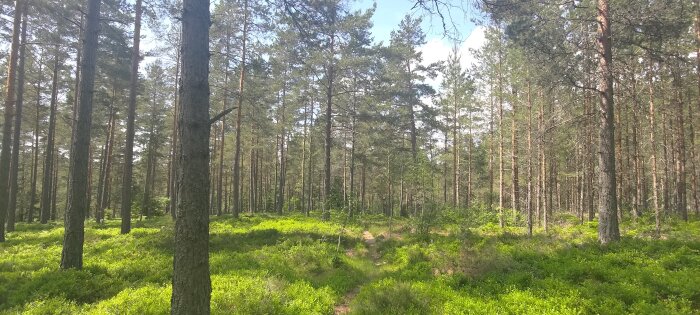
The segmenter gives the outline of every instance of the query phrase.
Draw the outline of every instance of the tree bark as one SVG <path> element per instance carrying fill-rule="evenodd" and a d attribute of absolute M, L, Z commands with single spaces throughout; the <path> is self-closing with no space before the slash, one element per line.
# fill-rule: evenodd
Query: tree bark
<path fill-rule="evenodd" d="M 175 83 L 175 96 L 173 114 L 173 118 L 171 140 L 171 145 L 168 180 L 169 199 L 168 210 L 174 220 L 176 218 L 177 192 L 176 182 L 177 176 L 177 164 L 176 157 L 177 159 L 178 137 L 177 129 L 178 131 L 179 103 L 180 73 L 181 65 L 181 51 L 177 47 L 176 60 Z M 178 47 L 181 42 L 181 32 L 178 36 Z"/>
<path fill-rule="evenodd" d="M 324 193 L 323 212 L 322 216 L 323 220 L 329 220 L 330 218 L 329 200 L 331 192 L 331 159 L 332 137 L 332 112 L 333 90 L 335 71 L 334 61 L 332 60 L 335 52 L 334 42 L 335 44 L 335 34 L 331 34 L 329 40 L 330 52 L 331 60 L 329 60 L 326 66 L 326 74 L 327 78 L 326 95 L 325 123 L 324 172 Z"/>
<path fill-rule="evenodd" d="M 518 219 L 518 215 L 520 208 L 520 199 L 519 180 L 518 157 L 518 142 L 516 134 L 517 109 L 516 105 L 517 101 L 512 101 L 512 111 L 511 134 L 511 156 L 512 178 L 512 194 L 513 218 L 513 223 L 516 224 Z M 518 95 L 514 91 L 513 95 L 516 100 L 518 99 Z"/>
<path fill-rule="evenodd" d="M 235 132 L 236 132 L 233 177 L 233 217 L 237 218 L 240 211 L 241 200 L 240 195 L 241 191 L 240 186 L 241 162 L 241 134 L 242 130 L 241 125 L 242 110 L 244 98 L 244 87 L 246 67 L 246 48 L 248 28 L 248 1 L 244 0 L 243 32 L 242 36 L 241 61 L 240 67 L 239 90 Z"/>
<path fill-rule="evenodd" d="M 87 20 L 83 42 L 83 46 L 80 85 L 80 99 L 78 105 L 70 157 L 70 191 L 68 197 L 68 207 L 65 215 L 63 248 L 61 263 L 61 269 L 67 269 L 74 268 L 81 269 L 83 262 L 84 223 L 85 213 L 89 207 L 87 200 L 87 175 L 88 171 L 90 140 L 92 117 L 92 107 L 98 38 L 101 0 L 88 0 Z"/>
<path fill-rule="evenodd" d="M 686 175 L 686 156 L 685 133 L 684 104 L 682 96 L 680 79 L 678 74 L 674 74 L 673 82 L 675 91 L 675 102 L 677 107 L 676 118 L 676 128 L 677 132 L 676 149 L 676 171 L 677 175 L 676 180 L 676 195 L 678 199 L 676 206 L 676 211 L 684 221 L 688 220 L 687 208 Z"/>
<path fill-rule="evenodd" d="M 9 177 L 12 128 L 12 121 L 14 116 L 15 98 L 15 78 L 17 70 L 16 68 L 18 57 L 20 29 L 23 1 L 16 0 L 13 24 L 12 41 L 11 40 L 10 51 L 4 109 L 4 115 L 2 143 L 2 149 L 0 153 L 0 242 L 4 242 L 5 238 L 5 222 L 8 210 L 9 192 Z"/>
<path fill-rule="evenodd" d="M 532 176 L 533 178 L 532 157 L 532 107 L 531 88 L 531 84 L 529 80 L 527 82 L 527 101 L 528 115 L 527 138 L 527 151 L 528 153 L 527 170 L 527 230 L 528 236 L 532 236 L 533 224 L 533 206 L 532 202 L 533 190 Z"/>
<path fill-rule="evenodd" d="M 599 181 L 599 216 L 598 239 L 601 244 L 605 244 L 619 240 L 620 236 L 617 217 L 617 202 L 615 156 L 613 85 L 611 32 L 609 14 L 609 5 L 608 0 L 598 0 L 598 11 L 597 20 L 598 24 L 597 39 L 597 45 L 599 56 L 599 69 L 600 77 L 599 82 L 600 104 L 600 142 L 599 165 L 600 170 Z"/>
<path fill-rule="evenodd" d="M 32 174 L 30 197 L 30 203 L 27 215 L 27 222 L 32 223 L 34 219 L 34 214 L 36 202 L 37 183 L 38 175 L 39 151 L 39 131 L 40 119 L 41 99 L 42 91 L 41 87 L 42 69 L 42 60 L 39 60 L 38 65 L 38 78 L 36 88 L 37 96 L 36 94 L 34 140 L 33 149 Z"/>
<path fill-rule="evenodd" d="M 134 34 L 131 61 L 130 81 L 127 117 L 126 141 L 124 149 L 124 161 L 122 187 L 121 212 L 121 233 L 126 234 L 130 232 L 131 228 L 132 185 L 133 175 L 133 153 L 135 129 L 135 120 L 136 102 L 138 83 L 138 73 L 140 57 L 140 52 L 139 48 L 140 44 L 141 19 L 142 11 L 142 0 L 136 0 L 135 13 Z"/>
<path fill-rule="evenodd" d="M 104 211 L 109 205 L 111 190 L 111 172 L 113 161 L 113 153 L 116 124 L 116 111 L 114 101 L 109 108 L 109 117 L 107 134 L 103 152 L 101 169 L 100 172 L 100 178 L 98 184 L 98 192 L 97 209 L 95 217 L 97 223 L 102 223 L 104 218 Z M 114 87 L 112 93 L 113 100 L 116 100 L 116 89 Z"/>
<path fill-rule="evenodd" d="M 180 115 L 178 119 L 178 136 L 180 143 L 178 150 L 178 175 L 177 184 L 178 188 L 177 213 L 175 223 L 175 241 L 172 295 L 171 304 L 171 314 L 210 314 L 211 284 L 209 270 L 209 219 L 208 215 L 210 182 L 209 165 L 210 151 L 209 140 L 210 133 L 209 116 L 209 29 L 211 22 L 208 0 L 184 0 L 182 19 L 182 86 L 180 90 Z"/>
<path fill-rule="evenodd" d="M 278 214 L 282 214 L 284 204 L 284 200 L 285 192 L 284 194 L 286 175 L 286 158 L 285 154 L 286 136 L 285 124 L 286 122 L 285 112 L 286 108 L 286 81 L 283 83 L 283 87 L 281 103 L 281 120 L 280 118 L 281 130 L 280 142 L 279 146 L 280 152 L 279 158 L 280 172 L 278 184 L 278 191 L 275 206 L 276 211 Z M 286 80 L 286 74 L 284 79 Z"/>
<path fill-rule="evenodd" d="M 46 224 L 50 218 L 51 202 L 51 191 L 52 184 L 54 156 L 56 119 L 58 88 L 58 74 L 60 70 L 58 45 L 56 47 L 54 52 L 55 54 L 53 68 L 52 87 L 50 108 L 48 133 L 47 138 L 47 144 L 45 152 L 45 160 L 43 170 L 42 188 L 41 209 L 40 223 Z"/>
<path fill-rule="evenodd" d="M 498 213 L 499 227 L 505 227 L 504 208 L 504 194 L 505 190 L 504 183 L 504 170 L 505 166 L 504 155 L 504 133 L 505 131 L 503 127 L 503 89 L 502 66 L 501 40 L 499 36 L 498 68 L 498 128 L 499 140 L 498 144 L 499 160 L 499 202 Z"/>
<path fill-rule="evenodd" d="M 222 216 L 223 190 L 224 166 L 225 137 L 226 123 L 226 115 L 223 115 L 221 122 L 221 128 L 220 133 L 221 133 L 219 157 L 219 166 L 218 164 L 219 171 L 219 175 L 217 179 L 217 207 L 216 211 L 218 216 Z M 228 108 L 228 93 L 229 71 L 229 64 L 227 59 L 224 69 L 224 77 L 223 100 L 223 109 L 225 112 Z M 230 53 L 230 31 L 227 30 L 226 36 L 225 53 L 228 57 Z"/>
<path fill-rule="evenodd" d="M 28 5 L 22 5 L 22 19 L 20 37 L 21 46 L 19 52 L 17 90 L 17 95 L 16 110 L 14 119 L 13 140 L 11 160 L 9 203 L 7 221 L 7 232 L 15 231 L 15 216 L 17 212 L 17 200 L 19 189 L 18 180 L 20 143 L 22 115 L 24 95 L 25 73 L 26 44 L 27 24 L 27 9 Z"/>

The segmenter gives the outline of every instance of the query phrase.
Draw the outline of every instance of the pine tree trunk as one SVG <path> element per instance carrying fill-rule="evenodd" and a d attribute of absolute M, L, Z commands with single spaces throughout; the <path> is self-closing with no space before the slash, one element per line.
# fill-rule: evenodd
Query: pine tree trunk
<path fill-rule="evenodd" d="M 499 227 L 505 227 L 504 208 L 504 194 L 505 190 L 504 183 L 504 172 L 505 164 L 503 150 L 504 152 L 504 137 L 503 135 L 505 131 L 503 127 L 503 95 L 502 62 L 502 57 L 499 43 L 498 64 L 498 128 L 499 140 L 498 144 L 499 164 L 499 202 L 498 213 Z"/>
<path fill-rule="evenodd" d="M 688 221 L 686 186 L 686 155 L 685 134 L 684 101 L 682 97 L 680 78 L 679 79 L 675 73 L 673 80 L 676 97 L 675 102 L 677 106 L 676 119 L 676 129 L 677 133 L 676 148 L 676 171 L 677 175 L 676 182 L 676 194 L 678 201 L 676 204 L 676 211 L 684 221 Z"/>
<path fill-rule="evenodd" d="M 57 203 L 58 181 L 58 163 L 59 159 L 58 152 L 53 155 L 55 156 L 53 173 L 52 177 L 51 194 L 51 202 L 50 213 L 51 221 L 56 221 L 57 215 Z"/>
<path fill-rule="evenodd" d="M 240 210 L 241 200 L 240 196 L 241 188 L 240 190 L 241 158 L 241 134 L 242 130 L 241 125 L 242 110 L 244 97 L 244 86 L 246 67 L 246 47 L 248 31 L 248 1 L 244 0 L 243 32 L 242 37 L 241 60 L 240 68 L 239 89 L 238 102 L 235 131 L 236 133 L 233 178 L 233 185 L 234 189 L 233 194 L 233 214 L 234 218 L 238 217 Z"/>
<path fill-rule="evenodd" d="M 301 166 L 301 202 L 302 211 L 308 216 L 308 208 L 306 202 L 306 180 L 307 182 L 306 173 L 306 158 L 308 130 L 308 104 L 304 104 L 304 114 L 302 147 Z"/>
<path fill-rule="evenodd" d="M 40 119 L 41 99 L 42 91 L 41 87 L 42 69 L 41 59 L 38 63 L 38 78 L 36 88 L 37 93 L 36 97 L 35 112 L 35 122 L 33 150 L 32 173 L 31 189 L 30 194 L 30 203 L 27 215 L 27 222 L 32 223 L 34 219 L 34 212 L 36 208 L 37 181 L 38 177 L 39 149 L 39 131 Z"/>
<path fill-rule="evenodd" d="M 599 215 L 598 238 L 600 243 L 605 244 L 619 240 L 620 236 L 617 217 L 617 197 L 616 184 L 614 123 L 613 84 L 612 61 L 612 50 L 608 0 L 598 0 L 598 32 L 597 45 L 599 56 L 599 90 L 601 94 L 600 103 L 600 142 L 599 165 L 600 170 L 599 181 Z"/>
<path fill-rule="evenodd" d="M 116 110 L 112 105 L 110 108 L 110 114 L 109 118 L 107 140 L 105 147 L 103 161 L 104 159 L 104 169 L 101 173 L 102 178 L 100 179 L 101 183 L 98 187 L 99 190 L 97 203 L 98 203 L 96 219 L 97 222 L 103 222 L 105 209 L 107 208 L 109 204 L 111 183 L 111 172 L 113 161 L 113 152 L 115 139 L 116 121 Z"/>
<path fill-rule="evenodd" d="M 533 204 L 532 200 L 533 192 L 533 185 L 532 181 L 533 173 L 532 163 L 533 165 L 532 156 L 533 153 L 532 148 L 532 109 L 531 86 L 529 79 L 527 82 L 527 102 L 528 114 L 527 137 L 527 150 L 528 154 L 527 171 L 527 232 L 529 236 L 532 236 L 533 224 Z"/>
<path fill-rule="evenodd" d="M 178 189 L 177 212 L 175 223 L 175 241 L 171 309 L 171 314 L 201 314 L 206 315 L 210 313 L 211 284 L 209 270 L 209 219 L 208 215 L 209 203 L 209 138 L 210 134 L 209 115 L 209 28 L 211 24 L 208 0 L 184 0 L 182 19 L 182 86 L 180 90 L 180 115 L 178 119 L 178 136 L 180 143 L 178 150 L 178 174 L 177 185 Z"/>
<path fill-rule="evenodd" d="M 281 117 L 280 121 L 281 127 L 281 132 L 279 148 L 280 152 L 279 165 L 280 163 L 280 174 L 278 184 L 278 191 L 275 206 L 276 211 L 278 214 L 282 214 L 284 204 L 284 200 L 285 192 L 284 194 L 286 175 L 286 159 L 285 155 L 286 135 L 285 127 L 286 119 L 285 115 L 286 105 L 286 82 L 283 85 L 282 97 L 281 102 Z M 286 80 L 286 74 L 284 79 Z"/>
<path fill-rule="evenodd" d="M 154 91 L 152 98 L 151 119 L 151 124 L 149 132 L 149 137 L 147 147 L 147 154 L 146 177 L 144 182 L 143 211 L 143 217 L 149 218 L 152 213 L 152 193 L 155 174 L 156 156 L 156 125 L 158 113 L 157 110 L 157 99 Z"/>
<path fill-rule="evenodd" d="M 468 114 L 468 128 L 467 151 L 467 189 L 465 201 L 465 206 L 467 209 L 471 208 L 472 203 L 473 191 L 472 193 L 473 187 L 472 171 L 473 147 L 474 143 L 473 139 L 472 122 L 472 113 L 470 108 Z"/>
<path fill-rule="evenodd" d="M 217 179 L 217 208 L 216 210 L 217 216 L 221 216 L 223 212 L 222 210 L 223 202 L 223 195 L 224 161 L 226 121 L 226 115 L 223 115 L 221 122 L 221 128 L 220 132 L 221 136 L 220 141 L 219 161 L 218 169 L 219 175 Z M 224 111 L 228 109 L 228 93 L 229 71 L 228 62 L 227 60 L 224 69 L 224 78 L 223 101 L 223 109 Z M 228 57 L 230 53 L 230 32 L 228 29 L 226 35 L 225 53 Z"/>
<path fill-rule="evenodd" d="M 136 102 L 138 83 L 138 73 L 140 57 L 140 52 L 139 48 L 140 44 L 141 19 L 142 11 L 142 0 L 136 0 L 135 12 L 134 34 L 131 61 L 130 80 L 127 118 L 126 141 L 124 149 L 124 161 L 122 187 L 121 208 L 121 233 L 126 234 L 130 232 L 131 228 L 131 215 L 133 180 L 133 156 L 135 129 L 135 122 Z"/>
<path fill-rule="evenodd" d="M 653 75 L 653 64 L 650 59 L 649 64 L 649 68 L 647 73 L 647 77 L 649 88 L 649 111 L 648 115 L 649 119 L 649 129 L 650 133 L 649 137 L 651 165 L 653 205 L 655 217 L 655 227 L 656 235 L 659 236 L 660 232 L 661 218 L 659 198 L 658 192 L 659 192 L 657 173 L 657 166 L 656 149 L 657 145 L 656 141 L 655 104 L 655 93 Z"/>
<path fill-rule="evenodd" d="M 516 225 L 520 206 L 519 176 L 518 161 L 518 144 L 516 134 L 516 123 L 517 117 L 516 106 L 516 102 L 512 102 L 512 111 L 511 134 L 511 156 L 512 178 L 512 195 L 513 217 L 513 221 Z M 515 99 L 518 99 L 517 94 L 518 93 L 514 93 Z"/>
<path fill-rule="evenodd" d="M 58 45 L 55 51 L 53 69 L 52 84 L 52 88 L 49 119 L 49 126 L 47 138 L 47 145 L 45 151 L 45 160 L 43 170 L 41 209 L 41 215 L 40 220 L 42 224 L 46 224 L 50 218 L 51 195 L 51 191 L 53 171 L 55 139 L 56 117 L 57 106 L 58 88 L 59 58 Z"/>
<path fill-rule="evenodd" d="M 538 209 L 538 216 L 546 234 L 548 231 L 548 216 L 550 204 L 547 201 L 548 191 L 547 180 L 548 182 L 547 173 L 547 160 L 545 152 L 546 150 L 546 132 L 544 116 L 544 99 L 540 103 L 538 115 L 540 128 L 538 145 L 539 163 L 540 170 L 538 174 L 538 199 L 540 205 Z"/>
<path fill-rule="evenodd" d="M 172 125 L 171 144 L 168 180 L 169 200 L 168 207 L 168 211 L 173 219 L 176 219 L 177 193 L 176 181 L 177 179 L 177 150 L 179 146 L 178 141 L 178 125 L 177 125 L 179 114 L 179 98 L 181 59 L 181 52 L 179 48 L 181 41 L 181 31 L 178 38 L 178 47 L 176 55 L 175 87 L 173 117 Z"/>
<path fill-rule="evenodd" d="M 332 112 L 333 90 L 335 71 L 335 66 L 331 59 L 326 66 L 326 74 L 327 78 L 326 95 L 325 123 L 324 170 L 324 184 L 323 209 L 322 220 L 330 220 L 329 200 L 331 193 L 331 159 L 332 137 Z M 334 48 L 335 38 L 335 34 L 331 34 L 328 43 L 329 43 L 331 56 L 333 56 L 335 52 Z"/>
<path fill-rule="evenodd" d="M 87 201 L 87 182 L 92 115 L 95 71 L 96 64 L 101 0 L 88 0 L 87 20 L 82 55 L 84 59 L 81 66 L 80 97 L 78 105 L 70 157 L 70 192 L 68 196 L 68 207 L 65 216 L 63 249 L 61 263 L 61 269 L 67 269 L 74 268 L 81 269 L 83 262 L 84 223 L 85 213 L 89 208 Z"/>
<path fill-rule="evenodd" d="M 495 108 L 493 93 L 491 93 L 490 99 L 490 103 L 489 110 L 490 108 L 489 122 L 489 132 L 488 173 L 488 204 L 487 206 L 490 213 L 493 209 L 494 179 L 494 168 L 493 164 L 494 156 L 494 145 L 495 141 L 494 132 L 494 106 Z M 493 91 L 493 81 L 490 84 L 490 91 Z"/>
<path fill-rule="evenodd" d="M 19 153 L 21 148 L 20 143 L 22 116 L 24 93 L 25 71 L 26 45 L 27 21 L 27 9 L 28 5 L 22 5 L 22 19 L 20 40 L 21 46 L 19 51 L 17 91 L 17 95 L 16 110 L 14 119 L 13 140 L 11 160 L 10 181 L 9 205 L 8 209 L 7 224 L 6 228 L 8 232 L 15 230 L 15 215 L 17 212 L 17 201 L 19 189 L 18 181 L 19 165 Z"/>
<path fill-rule="evenodd" d="M 10 156 L 11 149 L 12 121 L 14 116 L 15 98 L 15 78 L 17 70 L 16 67 L 18 58 L 19 42 L 23 1 L 16 0 L 13 24 L 13 28 L 8 68 L 8 75 L 6 85 L 6 89 L 4 109 L 4 115 L 2 143 L 0 154 L 0 242 L 4 242 L 5 238 L 5 223 L 8 211 L 9 193 L 10 190 L 8 186 L 9 182 Z"/>

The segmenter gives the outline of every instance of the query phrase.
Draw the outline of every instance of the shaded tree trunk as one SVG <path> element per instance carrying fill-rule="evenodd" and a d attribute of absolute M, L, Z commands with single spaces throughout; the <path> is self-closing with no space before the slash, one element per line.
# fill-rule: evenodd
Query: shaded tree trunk
<path fill-rule="evenodd" d="M 175 87 L 175 96 L 174 103 L 171 141 L 171 145 L 168 180 L 169 199 L 168 210 L 174 220 L 176 218 L 177 190 L 176 183 L 177 177 L 177 150 L 179 146 L 178 143 L 178 136 L 177 129 L 178 131 L 179 103 L 179 90 L 180 86 L 179 83 L 181 64 L 181 52 L 178 47 L 176 55 Z M 178 39 L 178 46 L 180 45 L 181 39 L 181 32 Z"/>
<path fill-rule="evenodd" d="M 513 220 L 514 224 L 516 224 L 520 207 L 519 175 L 518 162 L 518 142 L 516 134 L 516 121 L 517 117 L 516 106 L 515 100 L 512 104 L 512 112 L 511 135 L 511 156 L 512 178 L 512 196 L 513 216 Z M 516 100 L 517 98 L 517 93 L 513 93 Z"/>
<path fill-rule="evenodd" d="M 34 221 L 34 212 L 36 204 L 37 181 L 38 177 L 39 149 L 39 134 L 40 116 L 41 100 L 42 88 L 41 90 L 42 66 L 43 62 L 39 59 L 38 66 L 38 78 L 36 86 L 36 93 L 37 91 L 36 99 L 34 139 L 32 169 L 32 176 L 30 195 L 30 202 L 27 214 L 27 222 L 30 223 Z"/>
<path fill-rule="evenodd" d="M 3 133 L 0 155 L 0 242 L 4 242 L 5 238 L 5 223 L 7 215 L 9 202 L 9 178 L 10 160 L 12 128 L 12 120 L 14 116 L 15 98 L 15 77 L 17 70 L 16 68 L 18 57 L 21 17 L 23 1 L 16 0 L 13 24 L 12 39 L 10 47 L 10 52 L 8 68 L 8 75 L 6 85 L 6 89 L 4 109 Z"/>
<path fill-rule="evenodd" d="M 286 175 L 286 157 L 285 153 L 286 137 L 285 125 L 286 121 L 285 112 L 286 108 L 286 81 L 283 85 L 282 97 L 281 102 L 281 117 L 280 121 L 281 125 L 281 133 L 279 146 L 280 152 L 279 159 L 280 171 L 278 185 L 278 191 L 275 206 L 277 214 L 281 214 L 283 209 L 284 204 L 284 200 L 285 192 L 284 194 Z M 286 74 L 284 79 L 286 80 Z"/>
<path fill-rule="evenodd" d="M 56 46 L 54 60 L 53 68 L 52 87 L 49 120 L 47 140 L 47 145 L 45 151 L 45 160 L 43 170 L 41 208 L 41 215 L 40 220 L 42 224 L 46 224 L 50 218 L 51 202 L 51 188 L 52 184 L 54 156 L 56 119 L 57 103 L 58 91 L 59 55 L 58 46 Z"/>
<path fill-rule="evenodd" d="M 599 214 L 598 241 L 603 244 L 619 240 L 620 236 L 617 215 L 617 201 L 615 160 L 614 117 L 612 58 L 611 30 L 610 25 L 608 0 L 598 0 L 598 16 L 597 47 L 599 55 L 599 69 L 600 77 L 599 81 L 600 103 L 600 142 L 599 165 L 600 170 L 599 181 Z"/>
<path fill-rule="evenodd" d="M 88 0 L 87 20 L 83 42 L 83 46 L 80 85 L 80 99 L 78 105 L 70 157 L 70 164 L 68 206 L 65 216 L 63 250 L 62 249 L 61 269 L 67 269 L 74 268 L 81 269 L 83 264 L 84 223 L 85 213 L 88 209 L 87 194 L 88 184 L 87 180 L 92 116 L 92 107 L 98 38 L 101 0 Z"/>
<path fill-rule="evenodd" d="M 15 231 L 15 216 L 17 212 L 17 201 L 19 189 L 18 180 L 20 143 L 22 116 L 24 93 L 25 71 L 26 45 L 27 23 L 27 9 L 28 5 L 22 5 L 22 17 L 20 41 L 21 45 L 19 52 L 17 90 L 17 95 L 16 110 L 14 119 L 13 140 L 11 160 L 9 201 L 7 221 L 7 231 Z"/>
<path fill-rule="evenodd" d="M 240 187 L 241 161 L 241 134 L 242 130 L 241 125 L 242 110 L 244 97 L 244 87 L 246 67 L 246 47 L 248 31 L 248 1 L 244 0 L 244 7 L 243 28 L 241 54 L 238 103 L 236 118 L 236 123 L 235 130 L 236 134 L 235 143 L 235 150 L 233 176 L 233 214 L 234 218 L 238 217 L 240 210 L 241 201 L 240 195 L 241 191 Z"/>
<path fill-rule="evenodd" d="M 660 233 L 661 218 L 658 191 L 659 191 L 657 175 L 657 166 L 656 149 L 657 145 L 656 141 L 655 104 L 655 93 L 653 75 L 653 65 L 650 59 L 649 68 L 647 74 L 647 78 L 649 87 L 649 111 L 648 115 L 649 119 L 649 133 L 651 166 L 653 203 L 655 219 L 655 228 L 657 237 Z"/>
<path fill-rule="evenodd" d="M 529 79 L 527 82 L 527 102 L 528 114 L 527 137 L 527 151 L 528 153 L 527 170 L 527 232 L 529 236 L 532 236 L 533 224 L 533 203 L 532 199 L 533 193 L 533 186 L 532 179 L 533 175 L 532 146 L 532 108 L 531 87 Z"/>
<path fill-rule="evenodd" d="M 211 24 L 208 0 L 184 0 L 182 20 L 182 87 L 180 91 L 180 113 L 178 125 L 178 136 L 180 140 L 180 146 L 178 150 L 178 194 L 177 213 L 175 223 L 175 243 L 171 310 L 171 314 L 210 314 L 211 284 L 209 270 L 209 219 L 208 215 L 209 203 L 209 137 L 210 133 L 209 116 L 209 28 Z"/>
<path fill-rule="evenodd" d="M 121 233 L 126 234 L 130 232 L 131 226 L 131 219 L 133 168 L 133 153 L 135 129 L 135 120 L 136 102 L 138 83 L 138 73 L 140 57 L 140 53 L 139 49 L 140 43 L 141 19 L 142 11 L 142 0 L 136 0 L 135 9 L 135 13 L 134 34 L 131 61 L 129 95 L 129 99 L 127 117 L 126 141 L 124 149 L 124 161 L 122 187 L 121 210 Z"/>

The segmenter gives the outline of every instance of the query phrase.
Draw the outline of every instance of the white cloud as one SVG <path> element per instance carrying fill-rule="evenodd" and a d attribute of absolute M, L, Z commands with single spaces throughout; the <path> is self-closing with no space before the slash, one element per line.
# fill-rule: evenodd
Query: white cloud
<path fill-rule="evenodd" d="M 481 26 L 477 26 L 472 31 L 468 37 L 460 44 L 458 50 L 461 57 L 461 65 L 464 70 L 468 69 L 478 62 L 471 50 L 478 50 L 485 44 L 485 28 Z M 419 47 L 419 51 L 423 53 L 423 64 L 427 65 L 435 62 L 447 60 L 452 50 L 452 44 L 446 39 L 439 37 L 433 37 L 426 42 L 423 46 Z M 434 79 L 428 79 L 427 82 L 436 89 L 439 90 L 443 76 L 439 75 Z"/>

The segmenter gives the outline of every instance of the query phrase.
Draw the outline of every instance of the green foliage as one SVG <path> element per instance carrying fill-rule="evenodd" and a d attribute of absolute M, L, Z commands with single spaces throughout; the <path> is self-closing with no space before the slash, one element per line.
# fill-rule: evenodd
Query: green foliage
<path fill-rule="evenodd" d="M 238 221 L 225 217 L 211 219 L 212 313 L 217 314 L 333 314 L 335 306 L 345 301 L 353 314 L 367 314 L 685 314 L 698 312 L 700 297 L 700 245 L 698 223 L 670 222 L 671 226 L 663 231 L 663 240 L 648 237 L 649 222 L 642 220 L 635 224 L 623 226 L 623 241 L 602 247 L 596 241 L 596 221 L 576 225 L 571 217 L 556 218 L 569 227 L 553 226 L 547 236 L 539 231 L 527 238 L 522 227 L 501 229 L 493 222 L 474 228 L 464 227 L 465 213 L 450 209 L 436 212 L 426 231 L 416 234 L 418 222 L 410 219 L 363 216 L 344 228 L 341 214 L 329 222 L 303 217 L 242 216 Z M 134 222 L 132 234 L 119 235 L 119 221 L 108 221 L 102 225 L 88 223 L 86 231 L 85 266 L 83 270 L 58 271 L 62 228 L 55 225 L 19 224 L 6 243 L 0 244 L 0 313 L 17 314 L 165 314 L 169 313 L 172 264 L 172 223 L 168 217 Z M 374 234 L 376 243 L 370 244 L 360 239 L 365 226 Z M 336 244 L 340 233 L 341 239 L 339 251 Z"/>

